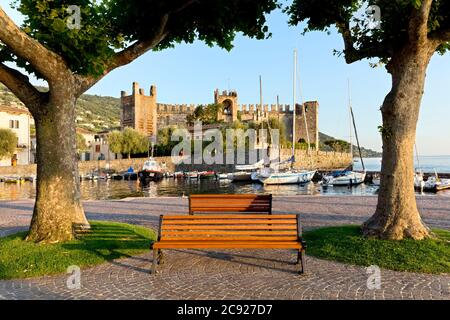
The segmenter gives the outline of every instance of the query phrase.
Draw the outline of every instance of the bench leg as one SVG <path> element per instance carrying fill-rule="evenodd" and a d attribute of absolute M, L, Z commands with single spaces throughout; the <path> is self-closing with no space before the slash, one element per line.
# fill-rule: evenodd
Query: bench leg
<path fill-rule="evenodd" d="M 160 265 L 164 264 L 164 256 L 162 250 L 159 249 L 158 251 L 157 258 L 157 264 Z"/>
<path fill-rule="evenodd" d="M 304 274 L 306 270 L 306 263 L 305 250 L 299 250 L 298 255 L 298 259 L 297 264 L 300 264 L 300 269 L 299 274 Z"/>
<path fill-rule="evenodd" d="M 158 259 L 158 252 L 159 250 L 154 249 L 153 252 L 153 259 L 151 271 L 151 274 L 156 274 L 156 271 Z"/>

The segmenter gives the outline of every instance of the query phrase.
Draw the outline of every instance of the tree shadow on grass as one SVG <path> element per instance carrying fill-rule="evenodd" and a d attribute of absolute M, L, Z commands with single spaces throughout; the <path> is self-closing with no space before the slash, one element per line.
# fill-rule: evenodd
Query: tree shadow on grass
<path fill-rule="evenodd" d="M 118 261 L 118 259 L 128 258 L 148 263 L 149 261 L 145 258 L 136 256 L 149 251 L 151 245 L 154 241 L 154 235 L 145 234 L 137 230 L 124 228 L 120 226 L 108 225 L 93 223 L 90 231 L 78 236 L 76 241 L 68 243 L 62 245 L 63 248 L 71 251 L 75 251 L 79 250 L 87 252 L 96 256 L 101 260 L 119 266 L 133 269 L 140 272 L 148 272 L 148 269 L 143 269 L 133 265 Z"/>

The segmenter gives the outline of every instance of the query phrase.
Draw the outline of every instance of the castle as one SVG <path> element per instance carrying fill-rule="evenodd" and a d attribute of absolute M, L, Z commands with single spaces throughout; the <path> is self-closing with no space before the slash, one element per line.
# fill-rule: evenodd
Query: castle
<path fill-rule="evenodd" d="M 187 123 L 187 116 L 194 111 L 197 105 L 162 104 L 157 102 L 157 93 L 156 86 L 151 86 L 149 95 L 145 96 L 145 90 L 141 88 L 138 83 L 134 82 L 132 94 L 128 95 L 125 91 L 121 91 L 121 126 L 122 130 L 126 127 L 131 127 L 148 136 L 156 136 L 159 129 L 172 125 L 176 125 L 182 127 L 186 127 Z M 261 107 L 260 104 L 239 105 L 237 92 L 233 91 L 229 92 L 216 90 L 214 93 L 214 103 L 223 105 L 223 111 L 218 115 L 218 119 L 227 123 L 231 123 L 239 119 L 244 122 L 252 121 L 261 122 L 273 118 L 278 119 L 284 123 L 286 127 L 286 135 L 288 139 L 292 139 L 293 127 L 293 111 L 289 105 L 279 105 L 273 104 L 270 106 L 266 104 Z M 316 148 L 319 146 L 318 113 L 319 105 L 317 101 L 305 102 L 305 113 L 304 115 L 302 105 L 296 104 L 296 137 L 297 141 L 307 141 L 307 132 L 305 125 L 304 116 L 306 116 L 310 141 L 315 144 Z"/>

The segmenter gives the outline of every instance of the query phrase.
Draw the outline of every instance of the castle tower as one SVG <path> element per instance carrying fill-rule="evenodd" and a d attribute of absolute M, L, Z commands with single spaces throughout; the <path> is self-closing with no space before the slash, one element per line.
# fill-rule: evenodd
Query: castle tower
<path fill-rule="evenodd" d="M 214 93 L 214 98 L 215 104 L 223 104 L 223 112 L 218 113 L 218 120 L 220 121 L 222 120 L 229 123 L 238 120 L 238 99 L 237 92 L 233 91 L 228 92 L 224 91 L 220 95 L 217 88 Z"/>
<path fill-rule="evenodd" d="M 310 142 L 315 145 L 315 149 L 318 150 L 319 144 L 319 125 L 318 121 L 319 115 L 319 103 L 316 101 L 309 101 L 304 103 L 304 108 L 305 112 L 303 115 L 303 109 L 301 105 L 297 105 L 296 114 L 296 136 L 299 141 L 302 140 L 307 141 L 307 136 L 304 117 L 306 117 Z"/>
<path fill-rule="evenodd" d="M 150 95 L 146 97 L 144 89 L 140 88 L 138 82 L 133 82 L 133 90 L 131 95 L 126 95 L 128 94 L 122 90 L 121 97 L 121 129 L 128 127 L 132 128 L 147 136 L 157 135 L 157 94 L 155 85 L 150 87 Z"/>

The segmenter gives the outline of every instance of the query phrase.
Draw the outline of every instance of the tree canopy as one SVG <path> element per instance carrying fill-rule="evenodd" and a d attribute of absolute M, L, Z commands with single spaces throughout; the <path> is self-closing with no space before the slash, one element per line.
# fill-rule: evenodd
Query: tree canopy
<path fill-rule="evenodd" d="M 137 154 L 147 152 L 149 149 L 149 138 L 146 136 L 131 128 L 125 128 L 122 132 L 118 131 L 114 131 L 109 134 L 108 139 L 109 149 L 114 153 L 116 153 L 127 154 L 129 158 L 131 154 Z"/>
<path fill-rule="evenodd" d="M 17 147 L 18 139 L 16 135 L 12 130 L 8 129 L 0 129 L 0 159 L 6 158 L 7 157 L 11 157 L 14 153 Z"/>
<path fill-rule="evenodd" d="M 412 36 L 414 26 L 419 26 L 421 21 L 414 21 L 425 18 L 419 14 L 423 1 L 419 0 L 376 0 L 370 1 L 350 0 L 294 0 L 292 5 L 286 10 L 290 16 L 290 25 L 296 25 L 302 22 L 306 22 L 305 32 L 312 31 L 330 31 L 331 26 L 335 26 L 344 39 L 345 49 L 339 54 L 344 54 L 347 62 L 351 63 L 362 59 L 379 58 L 381 62 L 388 63 L 393 54 L 416 37 Z M 450 49 L 450 1 L 446 0 L 432 1 L 427 25 L 428 29 L 428 37 L 438 42 L 437 51 L 443 53 Z M 371 10 L 366 11 L 370 4 L 379 7 L 381 12 L 379 24 L 379 28 L 371 25 Z"/>
<path fill-rule="evenodd" d="M 64 59 L 72 71 L 81 75 L 100 76 L 112 68 L 122 64 L 150 49 L 161 50 L 182 42 L 191 43 L 198 39 L 210 46 L 216 45 L 227 50 L 233 47 L 232 43 L 237 32 L 253 38 L 262 39 L 269 36 L 265 15 L 277 7 L 277 0 L 262 0 L 256 2 L 252 0 L 174 0 L 170 1 L 150 0 L 105 0 L 101 1 L 85 0 L 15 0 L 14 7 L 25 16 L 22 28 L 27 34 Z M 20 56 L 5 43 L 0 52 L 0 62 L 13 61 L 28 71 L 40 77 L 46 78 L 38 68 L 25 57 Z M 67 28 L 67 22 L 74 13 L 67 9 L 74 5 L 80 8 L 81 28 Z"/>

